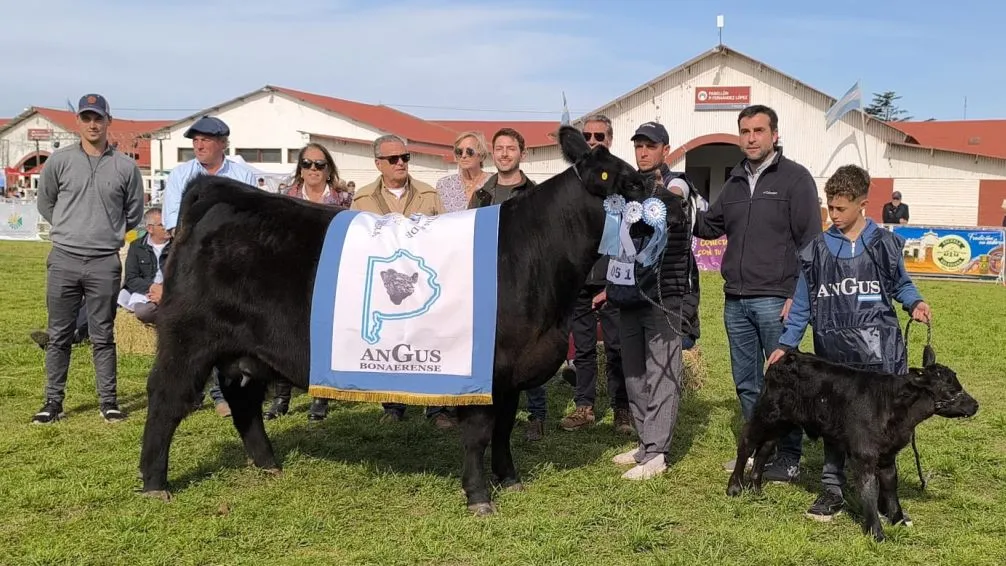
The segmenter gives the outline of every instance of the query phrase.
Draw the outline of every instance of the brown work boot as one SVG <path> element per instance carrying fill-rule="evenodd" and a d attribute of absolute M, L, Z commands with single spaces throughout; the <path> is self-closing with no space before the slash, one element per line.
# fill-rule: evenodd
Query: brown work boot
<path fill-rule="evenodd" d="M 526 440 L 529 442 L 534 442 L 539 441 L 543 438 L 544 432 L 544 421 L 532 418 L 527 421 Z"/>
<path fill-rule="evenodd" d="M 628 408 L 622 407 L 624 408 L 616 408 L 614 412 L 614 419 L 613 426 L 617 432 L 625 434 L 632 434 L 634 431 L 631 414 Z"/>
<path fill-rule="evenodd" d="M 595 423 L 595 418 L 592 406 L 578 406 L 572 413 L 564 418 L 560 422 L 560 427 L 567 431 L 572 431 L 587 427 Z"/>
<path fill-rule="evenodd" d="M 454 421 L 446 414 L 442 413 L 439 413 L 431 419 L 432 424 L 438 429 L 445 430 L 453 428 L 455 425 Z"/>

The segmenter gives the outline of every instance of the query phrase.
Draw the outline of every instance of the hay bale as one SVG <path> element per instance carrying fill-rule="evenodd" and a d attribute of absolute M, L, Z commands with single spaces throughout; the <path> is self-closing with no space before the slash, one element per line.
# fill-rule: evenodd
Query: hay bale
<path fill-rule="evenodd" d="M 118 351 L 123 353 L 147 355 L 154 355 L 156 351 L 157 338 L 155 328 L 151 325 L 147 325 L 139 321 L 133 313 L 120 308 L 115 319 L 115 335 Z"/>
<path fill-rule="evenodd" d="M 684 366 L 684 385 L 685 389 L 693 390 L 698 390 L 702 388 L 708 375 L 708 371 L 702 359 L 701 347 L 697 344 L 690 350 L 682 351 L 682 355 Z"/>

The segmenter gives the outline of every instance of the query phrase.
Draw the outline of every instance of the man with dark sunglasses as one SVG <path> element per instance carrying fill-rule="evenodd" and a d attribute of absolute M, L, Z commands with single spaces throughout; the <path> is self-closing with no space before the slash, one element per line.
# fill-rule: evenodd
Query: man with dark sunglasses
<path fill-rule="evenodd" d="M 618 324 L 618 308 L 606 304 L 593 315 L 589 312 L 605 301 L 605 291 L 608 257 L 602 256 L 592 269 L 585 285 L 581 290 L 574 310 L 571 328 L 575 352 L 573 363 L 576 377 L 575 382 L 574 411 L 560 421 L 560 428 L 572 432 L 595 424 L 594 403 L 596 398 L 597 368 L 597 326 L 599 317 L 605 351 L 605 366 L 614 427 L 618 432 L 629 434 L 634 433 L 622 366 Z M 613 132 L 610 119 L 606 115 L 599 114 L 585 117 L 582 132 L 591 149 L 601 146 L 611 149 Z"/>
<path fill-rule="evenodd" d="M 431 186 L 415 179 L 409 174 L 408 165 L 412 155 L 407 151 L 405 142 L 396 135 L 383 135 L 373 142 L 374 161 L 380 175 L 375 181 L 357 190 L 353 197 L 351 209 L 382 215 L 399 213 L 407 217 L 416 214 L 432 216 L 445 213 L 445 208 L 436 190 Z M 402 421 L 405 416 L 406 405 L 397 403 L 383 403 L 384 413 L 381 418 L 382 422 Z M 440 423 L 445 419 L 439 417 L 447 412 L 445 407 L 427 407 L 426 416 L 441 428 L 447 428 Z"/>

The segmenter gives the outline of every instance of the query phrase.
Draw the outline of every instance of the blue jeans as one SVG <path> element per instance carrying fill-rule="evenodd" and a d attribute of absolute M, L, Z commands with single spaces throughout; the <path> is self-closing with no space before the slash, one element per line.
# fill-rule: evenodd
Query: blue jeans
<path fill-rule="evenodd" d="M 727 296 L 724 307 L 724 320 L 730 351 L 732 373 L 744 420 L 748 422 L 752 418 L 754 407 L 762 387 L 764 378 L 764 366 L 768 355 L 777 348 L 783 329 L 781 314 L 786 299 L 775 297 L 738 298 Z M 788 460 L 799 461 L 802 451 L 802 431 L 798 426 L 779 440 L 778 454 Z"/>
<path fill-rule="evenodd" d="M 532 388 L 525 391 L 527 400 L 527 408 L 531 419 L 545 421 L 547 417 L 547 393 L 544 385 L 538 387 Z"/>

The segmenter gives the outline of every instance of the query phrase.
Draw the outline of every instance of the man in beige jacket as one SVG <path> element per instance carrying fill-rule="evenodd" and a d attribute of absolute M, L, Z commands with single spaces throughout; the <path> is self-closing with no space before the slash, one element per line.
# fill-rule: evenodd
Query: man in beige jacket
<path fill-rule="evenodd" d="M 411 157 L 403 140 L 393 135 L 383 135 L 373 142 L 375 164 L 381 175 L 373 182 L 357 190 L 353 197 L 350 209 L 382 215 L 393 213 L 399 213 L 407 217 L 413 214 L 431 216 L 445 213 L 445 209 L 437 191 L 431 186 L 415 179 L 408 173 L 408 163 Z M 427 407 L 426 415 L 438 428 L 445 429 L 453 427 L 454 423 L 446 407 Z M 405 404 L 391 403 L 383 403 L 384 413 L 382 421 L 398 421 L 403 420 L 406 408 Z"/>
<path fill-rule="evenodd" d="M 373 144 L 375 164 L 381 175 L 373 182 L 357 190 L 353 197 L 351 209 L 383 215 L 395 212 L 408 216 L 417 213 L 429 216 L 445 213 L 445 209 L 437 191 L 431 186 L 415 179 L 408 173 L 408 163 L 411 158 L 403 141 L 395 135 L 385 135 L 376 139 Z"/>

